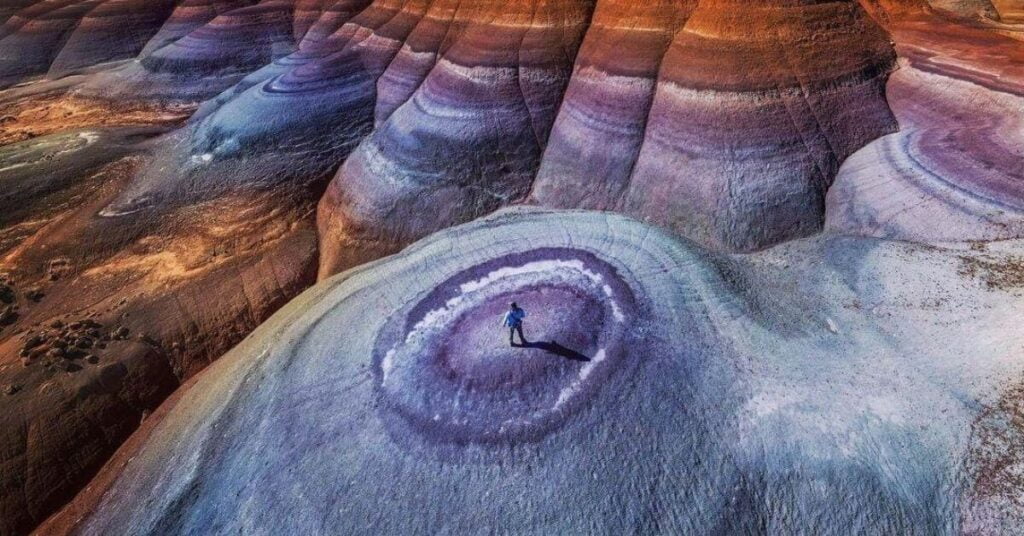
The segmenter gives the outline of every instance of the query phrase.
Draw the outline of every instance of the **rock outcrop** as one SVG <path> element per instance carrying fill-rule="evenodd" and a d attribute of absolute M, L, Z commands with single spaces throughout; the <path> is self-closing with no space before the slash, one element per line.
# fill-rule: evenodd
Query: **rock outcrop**
<path fill-rule="evenodd" d="M 553 2 L 531 1 L 510 5 L 486 4 L 459 9 L 435 1 L 437 7 L 410 36 L 407 44 L 380 79 L 375 130 L 348 159 L 328 189 L 318 213 L 322 252 L 321 272 L 328 274 L 388 253 L 434 231 L 477 217 L 525 197 L 539 162 L 591 10 L 588 2 Z"/>
<path fill-rule="evenodd" d="M 924 242 L 1007 239 L 1024 236 L 1024 152 L 1019 138 L 1024 121 L 1024 48 L 1019 41 L 982 28 L 956 25 L 934 15 L 901 20 L 891 27 L 903 64 L 888 85 L 888 101 L 900 122 L 901 132 L 880 138 L 850 158 L 842 167 L 827 198 L 827 226 L 836 231 Z"/>
<path fill-rule="evenodd" d="M 271 313 L 315 279 L 316 241 L 312 213 L 316 198 L 300 186 L 282 186 L 273 191 L 227 194 L 206 204 L 164 203 L 146 212 L 114 218 L 97 215 L 131 179 L 144 153 L 141 148 L 167 127 L 93 129 L 41 137 L 0 148 L 0 275 L 0 386 L 11 390 L 0 397 L 0 534 L 24 534 L 71 498 L 154 409 L 181 383 L 226 351 Z"/>
<path fill-rule="evenodd" d="M 470 531 L 483 519 L 497 532 L 888 532 L 998 532 L 1022 521 L 1013 445 L 1020 373 L 1012 352 L 1018 333 L 1003 323 L 1019 317 L 1024 203 L 1024 55 L 1021 7 L 1009 1 L 894 0 L 514 0 L 6 0 L 0 11 L 0 231 L 0 535 L 25 533 L 93 482 L 45 531 L 121 532 L 209 530 L 270 531 L 286 520 L 311 531 L 324 519 L 345 533 L 371 522 L 384 531 Z M 535 345 L 515 350 L 491 344 L 499 310 L 513 295 L 530 306 Z M 209 373 L 200 372 L 316 279 L 327 280 Z M 301 486 L 314 501 L 295 505 L 281 486 Z M 515 204 L 534 205 L 447 230 Z M 127 447 L 92 480 L 111 454 L 133 433 Z M 332 275 L 395 254 L 335 280 Z M 380 487 L 381 477 L 418 484 Z M 609 213 L 545 212 L 580 207 Z"/>
<path fill-rule="evenodd" d="M 106 61 L 131 58 L 138 54 L 154 34 L 162 27 L 174 6 L 176 0 L 107 0 L 97 5 L 78 21 L 74 30 L 65 40 L 50 64 L 47 73 L 47 78 L 57 78 Z"/>
<path fill-rule="evenodd" d="M 541 169 L 534 186 L 534 199 L 545 205 L 619 210 L 655 222 L 717 249 L 748 251 L 818 231 L 822 226 L 824 195 L 842 159 L 872 139 L 896 127 L 882 97 L 885 80 L 894 58 L 884 34 L 855 2 L 744 2 L 704 0 L 697 5 L 660 59 L 660 70 L 643 124 L 643 140 L 628 160 L 617 165 L 617 176 L 594 187 L 590 184 L 605 173 L 584 151 L 570 148 L 567 154 L 545 153 L 551 166 Z M 564 133 L 556 126 L 557 135 L 586 147 L 589 131 L 577 130 L 579 111 L 566 107 Z M 598 145 L 589 150 L 609 153 Z M 623 81 L 620 85 L 644 87 Z"/>
<path fill-rule="evenodd" d="M 993 4 L 990 0 L 930 0 L 930 5 L 936 8 L 954 13 L 958 15 L 974 18 L 985 18 L 995 20 L 999 20 L 999 13 Z"/>
<path fill-rule="evenodd" d="M 510 211 L 435 235 L 395 257 L 325 280 L 290 304 L 231 353 L 210 367 L 147 432 L 147 440 L 120 453 L 96 486 L 44 528 L 90 534 L 141 532 L 259 531 L 427 533 L 440 532 L 530 532 L 761 533 L 928 533 L 955 532 L 961 525 L 960 499 L 973 489 L 963 452 L 983 401 L 999 395 L 1000 377 L 1024 374 L 1024 365 L 1012 357 L 1022 340 L 1004 315 L 1023 306 L 1020 294 L 985 291 L 957 259 L 937 250 L 861 239 L 827 238 L 803 241 L 749 257 L 719 257 L 644 225 L 611 214 Z M 527 347 L 509 347 L 495 321 L 511 299 L 527 308 Z M 1022 253 L 1018 243 L 983 257 L 1004 261 Z M 996 329 L 1013 340 L 973 338 L 976 329 Z M 988 517 L 971 527 L 995 529 L 998 521 Z M 982 253 L 963 251 L 964 259 L 979 260 Z"/>

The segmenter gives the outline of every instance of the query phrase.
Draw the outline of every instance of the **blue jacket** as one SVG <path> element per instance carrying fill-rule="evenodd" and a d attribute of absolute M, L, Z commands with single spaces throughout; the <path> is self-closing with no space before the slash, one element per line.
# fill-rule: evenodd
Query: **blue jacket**
<path fill-rule="evenodd" d="M 513 328 L 522 324 L 522 320 L 526 317 L 526 312 L 521 308 L 508 311 L 503 317 L 502 324 L 507 327 Z"/>

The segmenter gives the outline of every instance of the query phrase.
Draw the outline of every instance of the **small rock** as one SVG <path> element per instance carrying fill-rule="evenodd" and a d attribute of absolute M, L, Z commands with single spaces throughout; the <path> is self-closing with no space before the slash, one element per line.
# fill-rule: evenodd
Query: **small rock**
<path fill-rule="evenodd" d="M 130 332 L 127 327 L 121 326 L 116 329 L 114 333 L 115 337 L 123 339 L 128 336 Z"/>
<path fill-rule="evenodd" d="M 15 302 L 15 295 L 13 289 L 9 286 L 5 284 L 0 283 L 0 303 L 9 304 Z"/>
<path fill-rule="evenodd" d="M 56 329 L 60 329 L 64 327 L 64 323 L 61 320 L 57 319 L 50 323 L 50 327 Z"/>
<path fill-rule="evenodd" d="M 52 342 L 53 347 L 62 349 L 67 348 L 68 344 L 65 340 L 61 339 L 57 339 Z"/>
<path fill-rule="evenodd" d="M 26 298 L 35 302 L 39 302 L 46 294 L 38 287 L 33 287 L 25 293 Z"/>
<path fill-rule="evenodd" d="M 20 390 L 20 386 L 9 384 L 4 387 L 3 391 L 7 396 L 13 395 Z"/>
<path fill-rule="evenodd" d="M 43 343 L 45 339 L 39 335 L 34 335 L 25 341 L 24 348 L 26 349 L 30 349 L 35 347 Z"/>
<path fill-rule="evenodd" d="M 96 355 L 92 354 L 88 354 L 85 356 L 85 360 L 87 363 L 94 364 L 98 363 L 99 359 Z"/>
<path fill-rule="evenodd" d="M 73 330 L 77 330 L 81 328 L 82 328 L 82 323 L 78 321 L 73 321 L 75 322 L 71 322 L 68 326 L 69 329 Z"/>
<path fill-rule="evenodd" d="M 79 348 L 84 349 L 90 349 L 93 345 L 93 340 L 87 337 L 82 337 L 77 340 L 75 345 Z"/>
<path fill-rule="evenodd" d="M 0 310 L 0 326 L 12 324 L 17 319 L 18 315 L 13 306 L 9 305 Z"/>
<path fill-rule="evenodd" d="M 66 352 L 63 348 L 58 347 L 54 347 L 47 351 L 46 354 L 48 357 L 59 358 L 64 357 Z"/>

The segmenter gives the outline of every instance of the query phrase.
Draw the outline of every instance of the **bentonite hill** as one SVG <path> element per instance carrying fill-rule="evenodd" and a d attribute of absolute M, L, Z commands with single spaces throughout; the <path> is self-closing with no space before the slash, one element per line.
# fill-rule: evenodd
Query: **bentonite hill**
<path fill-rule="evenodd" d="M 0 0 L 0 534 L 809 534 L 1024 534 L 1024 0 Z M 525 306 L 528 345 L 509 347 L 499 320 L 512 300 Z"/>

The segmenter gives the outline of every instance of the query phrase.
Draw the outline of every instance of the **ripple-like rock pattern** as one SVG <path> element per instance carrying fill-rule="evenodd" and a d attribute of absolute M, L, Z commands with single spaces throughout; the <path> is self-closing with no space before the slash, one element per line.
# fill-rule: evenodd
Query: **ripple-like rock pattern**
<path fill-rule="evenodd" d="M 255 0 L 180 0 L 173 11 L 159 30 L 145 46 L 141 53 L 142 56 L 147 56 L 154 51 L 185 36 L 222 14 L 232 10 L 254 4 Z"/>
<path fill-rule="evenodd" d="M 158 156 L 103 213 L 109 215 L 125 214 L 168 203 L 179 204 L 214 198 L 227 191 L 260 189 L 287 184 L 323 182 L 371 128 L 373 112 L 373 88 L 376 80 L 400 46 L 400 40 L 377 38 L 375 31 L 407 32 L 421 13 L 382 6 L 359 11 L 365 0 L 342 0 L 325 13 L 323 25 L 338 27 L 331 33 L 308 37 L 298 51 L 254 72 L 197 111 L 189 127 L 163 140 Z"/>
<path fill-rule="evenodd" d="M 634 341 L 629 327 L 641 322 L 631 289 L 614 267 L 585 251 L 571 248 L 538 248 L 523 254 L 511 254 L 469 268 L 441 283 L 435 290 L 389 321 L 375 341 L 375 353 L 382 397 L 387 401 L 388 410 L 401 418 L 400 427 L 412 428 L 437 442 L 494 442 L 536 438 L 556 427 L 589 399 L 613 371 L 623 368 L 627 352 L 637 349 L 641 341 Z M 530 338 L 537 341 L 562 341 L 569 359 L 558 361 L 542 351 L 523 351 L 518 347 L 495 345 L 495 322 L 514 300 L 529 304 L 532 310 Z M 481 409 L 467 414 L 466 406 Z"/>
<path fill-rule="evenodd" d="M 296 0 L 263 0 L 252 5 L 245 5 L 219 13 L 214 18 L 193 28 L 192 24 L 208 16 L 211 10 L 228 6 L 223 4 L 192 6 L 177 10 L 168 29 L 157 34 L 155 46 L 136 61 L 121 69 L 100 75 L 77 89 L 81 94 L 100 97 L 113 95 L 124 99 L 150 99 L 192 102 L 205 100 L 230 87 L 251 72 L 294 51 L 297 44 L 293 24 Z M 180 38 L 175 34 L 192 27 Z"/>
<path fill-rule="evenodd" d="M 542 203 L 610 210 L 618 206 L 629 186 L 631 175 L 642 145 L 663 57 L 674 38 L 696 6 L 696 1 L 683 2 L 673 1 L 642 3 L 624 1 L 599 3 L 578 55 L 573 74 L 551 134 L 531 195 Z"/>
<path fill-rule="evenodd" d="M 295 43 L 292 27 L 293 0 L 266 0 L 255 5 L 238 8 L 221 15 L 170 44 L 156 50 L 141 60 L 142 65 L 151 72 L 164 73 L 186 74 L 198 77 L 214 75 L 226 70 L 233 72 L 247 72 L 267 64 L 277 56 L 284 56 Z"/>
<path fill-rule="evenodd" d="M 888 100 L 899 120 L 902 130 L 872 143 L 845 162 L 827 199 L 827 227 L 842 232 L 926 242 L 1005 239 L 1024 236 L 1024 151 L 1019 139 L 1024 120 L 1024 49 L 1018 41 L 979 29 L 953 25 L 935 17 L 899 23 L 894 29 L 900 50 L 907 58 L 888 86 Z M 985 43 L 985 47 L 973 48 L 976 43 Z"/>
<path fill-rule="evenodd" d="M 209 368 L 139 441 L 141 448 L 126 449 L 71 510 L 67 522 L 83 535 L 132 531 L 186 533 L 214 526 L 226 532 L 329 531 L 363 533 L 642 531 L 646 533 L 945 533 L 960 527 L 958 501 L 964 491 L 962 457 L 983 397 L 999 393 L 996 379 L 1022 370 L 1005 341 L 963 341 L 963 336 L 1021 305 L 1019 297 L 956 284 L 964 275 L 937 250 L 854 239 L 804 241 L 766 253 L 734 259 L 714 256 L 637 222 L 607 214 L 513 210 L 440 233 L 388 259 L 325 281 L 290 304 L 237 349 Z M 536 343 L 512 349 L 497 321 L 511 298 L 527 309 L 526 334 Z M 965 303 L 982 304 L 985 314 L 963 312 Z M 922 303 L 899 302 L 910 293 Z M 912 334 L 894 343 L 893 333 Z"/>
<path fill-rule="evenodd" d="M 392 251 L 426 234 L 526 199 L 541 205 L 617 210 L 659 224 L 719 250 L 754 250 L 821 229 L 824 194 L 842 158 L 894 126 L 881 92 L 894 58 L 885 35 L 856 1 L 816 3 L 764 0 L 753 3 L 713 0 L 643 4 L 581 0 L 572 2 L 460 3 L 453 0 L 264 0 L 250 5 L 226 0 L 189 0 L 178 4 L 135 63 L 93 77 L 76 90 L 82 95 L 195 102 L 224 92 L 201 107 L 177 161 L 270 153 L 282 146 L 315 145 L 323 169 L 343 165 L 320 207 L 325 274 Z M 74 46 L 50 70 L 55 76 L 87 63 L 91 53 Z M 93 18 L 111 25 L 130 0 L 108 0 Z M 151 27 L 160 17 L 152 13 L 143 21 L 119 25 Z M 296 159 L 294 167 L 304 171 L 310 164 Z M 145 197 L 145 185 L 129 197 Z M 347 160 L 354 145 L 370 134 Z"/>

